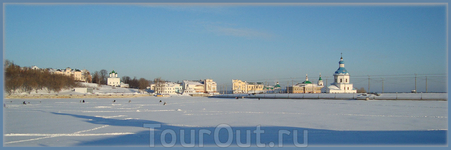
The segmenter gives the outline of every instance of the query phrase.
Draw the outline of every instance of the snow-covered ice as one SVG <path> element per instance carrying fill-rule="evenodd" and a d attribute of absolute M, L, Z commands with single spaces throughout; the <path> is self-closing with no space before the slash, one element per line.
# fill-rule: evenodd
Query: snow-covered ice
<path fill-rule="evenodd" d="M 308 146 L 363 145 L 431 145 L 447 146 L 448 117 L 448 101 L 425 101 L 375 100 L 363 101 L 359 100 L 283 99 L 245 99 L 190 97 L 181 96 L 179 97 L 157 98 L 158 97 L 84 99 L 86 103 L 80 103 L 81 99 L 4 99 L 7 108 L 3 108 L 4 116 L 4 146 L 149 146 L 151 139 L 156 147 L 171 145 L 192 147 L 188 144 L 193 139 L 195 148 L 201 145 L 208 146 L 229 145 L 233 147 L 240 146 L 246 143 L 247 131 L 250 131 L 250 143 L 253 148 L 262 144 L 267 147 L 296 146 L 292 143 L 303 143 L 305 134 L 308 139 Z M 210 134 L 203 134 L 203 141 L 199 141 L 202 131 L 210 131 Z M 144 125 L 161 125 L 152 130 Z M 257 137 L 256 131 L 260 130 L 264 131 Z M 22 105 L 23 100 L 31 104 Z M 232 141 L 227 143 L 230 136 Z"/>

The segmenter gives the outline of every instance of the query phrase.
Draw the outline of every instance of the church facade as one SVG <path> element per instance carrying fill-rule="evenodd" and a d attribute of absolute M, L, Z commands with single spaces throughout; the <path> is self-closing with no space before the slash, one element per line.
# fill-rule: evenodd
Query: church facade
<path fill-rule="evenodd" d="M 326 92 L 327 93 L 356 93 L 357 91 L 357 90 L 353 88 L 353 84 L 351 83 L 350 82 L 350 76 L 349 72 L 345 69 L 345 62 L 344 62 L 342 57 L 341 56 L 339 63 L 339 67 L 336 72 L 332 75 L 334 75 L 334 81 L 331 85 L 327 87 Z"/>
<path fill-rule="evenodd" d="M 287 87 L 288 94 L 289 93 L 321 93 L 321 89 L 325 86 L 323 86 L 323 82 L 320 74 L 318 82 L 319 83 L 315 84 L 308 80 L 308 75 L 306 75 L 305 81 L 301 83 L 299 83 L 295 85 Z"/>
<path fill-rule="evenodd" d="M 113 86 L 117 87 L 121 85 L 120 78 L 117 77 L 117 73 L 113 70 L 113 71 L 109 73 L 109 78 L 107 78 L 107 85 Z"/>

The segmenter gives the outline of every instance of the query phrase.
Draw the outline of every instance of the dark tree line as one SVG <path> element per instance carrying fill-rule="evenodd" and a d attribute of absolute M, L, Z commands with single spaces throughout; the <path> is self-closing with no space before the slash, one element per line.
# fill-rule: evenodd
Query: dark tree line
<path fill-rule="evenodd" d="M 100 71 L 95 71 L 95 72 L 92 76 L 92 83 L 95 83 L 105 85 L 107 84 L 107 79 L 109 76 L 108 72 L 106 71 L 108 70 L 103 69 L 99 72 Z"/>
<path fill-rule="evenodd" d="M 135 77 L 132 79 L 128 76 L 123 76 L 121 79 L 121 81 L 125 83 L 125 84 L 129 84 L 129 87 L 132 88 L 145 89 L 149 86 L 151 82 L 150 81 L 145 79 L 146 78 L 142 78 L 138 79 Z"/>
<path fill-rule="evenodd" d="M 73 77 L 64 75 L 50 73 L 48 69 L 37 69 L 37 70 L 25 67 L 23 68 L 7 60 L 6 59 L 4 69 L 5 67 L 5 86 L 4 90 L 10 95 L 18 91 L 26 92 L 30 94 L 34 89 L 36 93 L 40 90 L 46 89 L 49 93 L 52 91 L 59 92 L 63 89 L 71 88 L 77 86 L 77 85 Z"/>
<path fill-rule="evenodd" d="M 150 84 L 152 82 L 144 78 L 137 79 L 135 76 L 133 79 L 128 76 L 123 76 L 120 81 L 126 84 L 129 84 L 129 87 L 131 88 L 146 89 Z M 107 84 L 107 79 L 109 76 L 108 72 L 104 69 L 103 68 L 100 72 L 96 70 L 92 77 L 92 83 L 95 83 L 105 85 Z"/>

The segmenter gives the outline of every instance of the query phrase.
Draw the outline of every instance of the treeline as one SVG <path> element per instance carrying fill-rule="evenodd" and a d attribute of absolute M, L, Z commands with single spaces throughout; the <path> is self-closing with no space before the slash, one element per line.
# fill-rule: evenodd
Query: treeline
<path fill-rule="evenodd" d="M 123 76 L 121 79 L 121 81 L 125 83 L 125 84 L 129 84 L 129 87 L 131 88 L 146 89 L 150 84 L 152 82 L 144 78 L 137 79 L 135 76 L 132 80 L 129 76 Z"/>
<path fill-rule="evenodd" d="M 129 76 L 123 76 L 120 81 L 126 84 L 129 84 L 129 87 L 131 88 L 146 89 L 150 84 L 152 82 L 144 78 L 137 79 L 135 76 L 132 80 Z M 92 76 L 92 83 L 96 83 L 100 85 L 107 85 L 107 78 L 109 77 L 109 73 L 104 69 L 100 70 L 102 71 L 95 71 L 93 75 Z"/>
<path fill-rule="evenodd" d="M 73 77 L 64 75 L 54 74 L 50 73 L 49 70 L 43 69 L 39 69 L 37 70 L 25 67 L 21 68 L 20 66 L 13 63 L 6 59 L 4 66 L 5 70 L 5 86 L 4 90 L 10 95 L 13 93 L 20 91 L 21 92 L 26 92 L 30 94 L 32 91 L 36 91 L 36 93 L 40 90 L 46 89 L 49 93 L 52 91 L 59 92 L 63 89 L 68 89 L 77 86 L 77 85 Z"/>

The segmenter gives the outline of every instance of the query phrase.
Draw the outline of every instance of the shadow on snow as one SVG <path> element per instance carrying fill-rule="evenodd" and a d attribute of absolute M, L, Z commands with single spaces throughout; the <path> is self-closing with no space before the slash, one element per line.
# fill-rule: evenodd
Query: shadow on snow
<path fill-rule="evenodd" d="M 205 146 L 218 146 L 217 143 L 236 147 L 242 144 L 246 144 L 250 143 L 252 147 L 257 147 L 257 142 L 265 144 L 266 147 L 271 146 L 277 147 L 281 144 L 284 146 L 293 147 L 295 142 L 300 144 L 304 144 L 304 130 L 308 131 L 307 137 L 308 141 L 308 146 L 318 146 L 373 145 L 386 145 L 390 146 L 397 145 L 428 145 L 445 146 L 447 142 L 447 130 L 415 131 L 339 131 L 318 129 L 280 126 L 261 126 L 260 130 L 265 132 L 260 134 L 259 139 L 256 135 L 257 126 L 252 127 L 232 126 L 229 130 L 225 128 L 218 128 L 219 133 L 215 135 L 215 131 L 216 127 L 193 127 L 173 126 L 160 122 L 149 120 L 126 120 L 95 117 L 91 116 L 62 113 L 51 112 L 52 114 L 61 115 L 65 115 L 74 117 L 87 119 L 86 122 L 94 124 L 115 126 L 142 127 L 144 131 L 128 135 L 123 135 L 110 137 L 92 141 L 83 141 L 75 146 L 149 146 L 151 135 L 154 142 L 155 147 L 161 147 L 166 145 L 162 143 L 165 143 L 170 145 L 175 144 L 176 147 L 180 147 L 186 144 L 190 144 L 194 142 L 195 147 L 199 147 L 200 141 Z M 152 136 L 149 128 L 142 126 L 145 124 L 161 125 L 161 127 L 155 127 Z M 199 141 L 200 130 L 206 131 L 210 131 L 210 134 L 203 134 L 203 140 Z M 279 142 L 279 132 L 289 132 L 289 134 L 283 134 L 281 139 L 282 143 Z M 229 131 L 232 131 L 231 139 L 229 139 Z M 175 134 L 175 141 L 171 134 Z M 182 138 L 185 143 L 180 143 Z M 194 138 L 191 136 L 194 130 Z M 179 135 L 184 134 L 183 138 Z M 297 136 L 294 135 L 297 130 Z M 167 132 L 170 130 L 175 132 Z"/>

